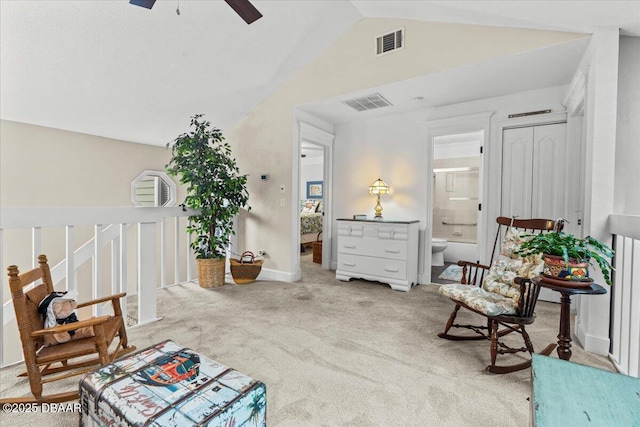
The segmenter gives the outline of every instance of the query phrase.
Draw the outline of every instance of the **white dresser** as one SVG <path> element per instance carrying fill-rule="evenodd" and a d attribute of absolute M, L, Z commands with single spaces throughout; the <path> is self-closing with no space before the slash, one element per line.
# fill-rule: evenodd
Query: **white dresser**
<path fill-rule="evenodd" d="M 337 244 L 338 248 L 336 278 L 343 281 L 347 281 L 352 278 L 359 278 L 387 283 L 395 290 L 409 291 L 413 285 L 417 284 L 418 266 L 418 247 L 419 221 L 354 220 L 338 219 L 338 233 Z"/>

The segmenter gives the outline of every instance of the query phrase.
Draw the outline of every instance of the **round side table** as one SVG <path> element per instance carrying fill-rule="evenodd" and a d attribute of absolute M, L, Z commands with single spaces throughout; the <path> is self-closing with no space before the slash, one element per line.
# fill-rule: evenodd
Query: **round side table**
<path fill-rule="evenodd" d="M 559 358 L 565 360 L 569 360 L 572 354 L 571 349 L 570 313 L 571 295 L 597 295 L 606 294 L 607 290 L 599 284 L 593 283 L 588 287 L 571 287 L 569 281 L 567 285 L 560 285 L 547 282 L 544 277 L 538 276 L 531 280 L 543 287 L 556 291 L 561 294 L 561 307 L 558 340 L 557 353 Z"/>

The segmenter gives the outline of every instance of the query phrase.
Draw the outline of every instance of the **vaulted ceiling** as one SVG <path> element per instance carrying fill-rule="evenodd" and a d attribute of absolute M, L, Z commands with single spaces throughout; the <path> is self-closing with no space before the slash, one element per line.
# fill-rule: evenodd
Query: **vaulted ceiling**
<path fill-rule="evenodd" d="M 74 1 L 38 0 L 0 0 L 0 118 L 147 144 L 163 145 L 185 130 L 190 115 L 200 112 L 223 130 L 232 126 L 361 19 L 365 17 L 382 17 L 590 33 L 598 26 L 620 26 L 623 34 L 640 36 L 640 1 L 491 1 L 346 1 L 324 0 L 290 1 L 251 0 L 264 16 L 249 26 L 241 20 L 225 2 L 216 0 L 158 0 L 152 10 L 131 6 L 126 0 Z M 439 103 L 460 102 L 443 96 Z M 546 52 L 549 58 L 557 57 L 558 53 Z M 576 43 L 572 52 L 585 47 Z"/>

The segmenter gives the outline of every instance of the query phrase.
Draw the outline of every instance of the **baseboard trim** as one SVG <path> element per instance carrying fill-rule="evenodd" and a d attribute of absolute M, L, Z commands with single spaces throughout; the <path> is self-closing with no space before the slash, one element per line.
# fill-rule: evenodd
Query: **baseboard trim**
<path fill-rule="evenodd" d="M 418 285 L 432 284 L 431 283 L 431 281 L 427 279 L 427 275 L 425 274 L 418 274 Z"/>
<path fill-rule="evenodd" d="M 293 272 L 286 272 L 277 270 L 269 269 L 262 268 L 260 274 L 258 275 L 257 280 L 275 281 L 290 282 L 295 281 L 299 279 L 300 275 Z"/>
<path fill-rule="evenodd" d="M 138 327 L 152 323 L 154 323 L 163 319 L 162 317 L 157 317 L 152 319 L 144 321 L 145 322 L 138 323 L 134 325 L 128 326 L 127 324 L 126 328 L 129 329 L 134 329 Z"/>
<path fill-rule="evenodd" d="M 589 334 L 585 331 L 581 322 L 576 325 L 576 336 L 580 344 L 581 344 L 585 351 L 596 354 L 606 356 L 609 354 L 610 340 L 608 337 L 601 336 L 597 336 Z"/>

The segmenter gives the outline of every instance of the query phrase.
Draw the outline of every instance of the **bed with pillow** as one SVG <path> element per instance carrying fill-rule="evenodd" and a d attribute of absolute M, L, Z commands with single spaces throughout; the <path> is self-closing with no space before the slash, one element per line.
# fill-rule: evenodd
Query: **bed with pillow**
<path fill-rule="evenodd" d="M 301 200 L 300 223 L 300 235 L 301 249 L 303 252 L 305 246 L 309 246 L 318 239 L 318 233 L 322 232 L 323 220 L 323 202 L 320 200 L 305 200 Z"/>

